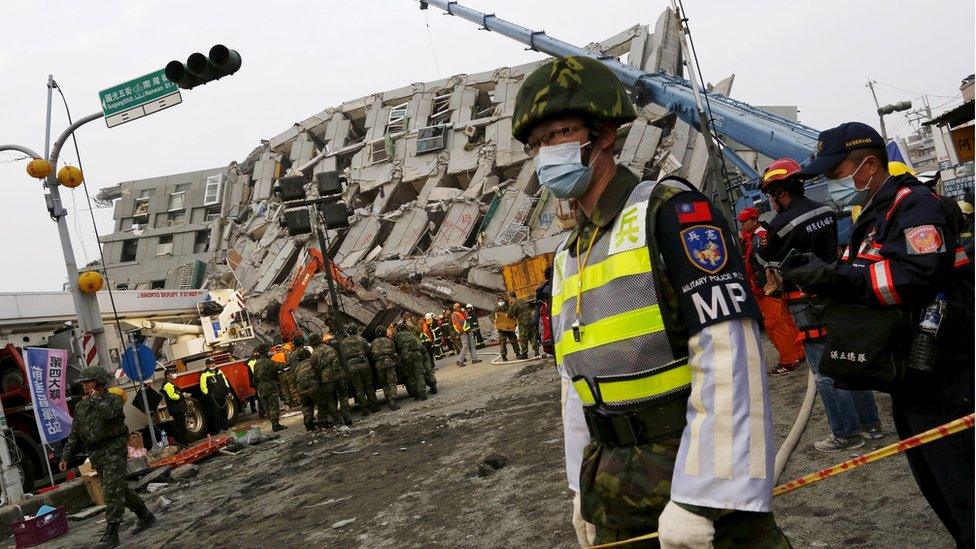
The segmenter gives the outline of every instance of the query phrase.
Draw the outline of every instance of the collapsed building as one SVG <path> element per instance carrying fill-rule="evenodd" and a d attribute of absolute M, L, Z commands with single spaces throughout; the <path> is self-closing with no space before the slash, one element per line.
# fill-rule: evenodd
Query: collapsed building
<path fill-rule="evenodd" d="M 347 315 L 368 324 L 378 312 L 393 309 L 423 313 L 441 311 L 452 302 L 470 303 L 482 310 L 491 310 L 498 294 L 507 291 L 502 267 L 552 253 L 576 220 L 567 207 L 538 184 L 529 156 L 511 135 L 511 119 L 517 92 L 524 77 L 544 61 L 472 74 L 463 74 L 366 96 L 325 109 L 262 143 L 243 162 L 230 164 L 224 172 L 219 211 L 208 242 L 209 256 L 203 285 L 212 288 L 238 288 L 248 296 L 248 307 L 258 332 L 272 339 L 278 334 L 277 312 L 289 291 L 292 276 L 311 260 L 309 247 L 319 247 L 311 235 L 290 236 L 279 222 L 285 207 L 274 192 L 275 183 L 284 176 L 305 176 L 310 190 L 317 174 L 339 172 L 345 179 L 343 198 L 351 214 L 348 229 L 326 231 L 330 257 L 340 272 L 340 306 Z M 664 109 L 636 99 L 639 117 L 619 130 L 616 146 L 618 163 L 646 179 L 675 173 L 700 186 L 705 178 L 717 176 L 702 134 Z M 645 71 L 682 75 L 684 68 L 679 29 L 672 9 L 661 14 L 653 28 L 637 24 L 606 40 L 588 45 L 587 49 L 618 58 Z M 321 331 L 330 312 L 323 271 L 313 276 L 295 318 L 308 331 Z M 730 144 L 758 172 L 770 161 L 759 154 Z M 708 88 L 717 93 L 729 95 L 732 76 Z M 775 113 L 796 120 L 796 107 L 773 107 Z"/>

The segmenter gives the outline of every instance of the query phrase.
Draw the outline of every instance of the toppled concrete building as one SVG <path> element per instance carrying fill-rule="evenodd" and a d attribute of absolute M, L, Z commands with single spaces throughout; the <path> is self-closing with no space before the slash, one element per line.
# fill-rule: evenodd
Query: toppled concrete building
<path fill-rule="evenodd" d="M 311 183 L 319 173 L 339 172 L 347 179 L 343 197 L 353 213 L 347 230 L 328 231 L 331 258 L 349 282 L 342 287 L 341 308 L 365 324 L 379 311 L 395 308 L 421 313 L 442 310 L 454 302 L 469 303 L 488 311 L 504 288 L 501 267 L 555 250 L 573 221 L 567 207 L 538 185 L 530 159 L 511 134 L 511 118 L 517 93 L 524 77 L 543 61 L 407 86 L 353 100 L 320 112 L 265 141 L 235 168 L 240 189 L 215 230 L 206 283 L 211 287 L 234 287 L 244 290 L 257 329 L 270 337 L 277 334 L 277 311 L 288 292 L 293 273 L 309 261 L 308 246 L 318 246 L 310 234 L 291 238 L 279 224 L 284 206 L 272 191 L 278 178 L 301 174 Z M 620 129 L 616 146 L 618 163 L 646 179 L 676 173 L 697 184 L 714 175 L 703 135 L 656 105 L 643 105 L 637 97 L 639 118 Z M 646 71 L 683 74 L 680 36 L 673 10 L 667 9 L 654 26 L 636 25 L 587 49 L 618 57 Z M 329 308 L 323 272 L 313 276 L 296 320 L 310 330 L 320 330 Z M 759 170 L 769 161 L 754 153 L 746 156 Z M 729 94 L 731 77 L 713 86 L 714 91 Z"/>

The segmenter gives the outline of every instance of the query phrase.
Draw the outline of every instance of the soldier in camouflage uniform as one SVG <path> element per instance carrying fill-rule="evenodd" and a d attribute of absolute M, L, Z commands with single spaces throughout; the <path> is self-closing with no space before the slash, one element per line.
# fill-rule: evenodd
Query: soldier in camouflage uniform
<path fill-rule="evenodd" d="M 519 358 L 524 360 L 528 358 L 528 352 L 530 344 L 533 350 L 535 359 L 539 357 L 540 338 L 538 331 L 538 327 L 533 321 L 532 309 L 524 300 L 516 300 L 512 306 L 512 310 L 517 320 L 519 333 L 518 335 L 519 345 L 522 352 Z"/>
<path fill-rule="evenodd" d="M 608 65 L 585 55 L 551 59 L 526 76 L 517 94 L 511 130 L 532 157 L 540 184 L 558 199 L 571 201 L 578 215 L 576 227 L 555 252 L 552 289 L 552 319 L 557 364 L 564 388 L 564 433 L 568 482 L 577 495 L 582 518 L 595 525 L 596 543 L 612 542 L 658 531 L 662 548 L 737 547 L 790 547 L 789 542 L 777 527 L 772 514 L 773 446 L 768 387 L 763 373 L 758 306 L 743 284 L 743 264 L 724 218 L 707 197 L 686 181 L 675 178 L 643 182 L 628 169 L 614 164 L 614 148 L 619 128 L 638 117 L 626 90 Z M 694 305 L 711 297 L 724 304 L 710 312 Z"/>
<path fill-rule="evenodd" d="M 402 323 L 397 326 L 397 331 L 393 338 L 394 343 L 401 362 L 404 377 L 403 382 L 417 401 L 426 400 L 425 360 L 429 358 L 427 354 L 423 349 L 419 341 L 408 328 Z"/>
<path fill-rule="evenodd" d="M 279 423 L 280 409 L 280 398 L 278 380 L 283 366 L 267 357 L 268 347 L 263 345 L 258 347 L 256 351 L 257 359 L 254 366 L 254 378 L 260 402 L 272 424 L 272 430 L 276 432 L 286 428 Z"/>
<path fill-rule="evenodd" d="M 335 347 L 334 338 L 317 347 L 313 353 L 313 358 L 315 366 L 319 373 L 324 404 L 326 408 L 326 415 L 332 423 L 339 424 L 352 425 L 352 418 L 350 412 L 346 387 L 348 378 L 346 369 L 343 365 L 338 351 Z M 323 416 L 320 412 L 320 421 Z"/>
<path fill-rule="evenodd" d="M 291 343 L 285 344 L 291 348 L 287 353 L 282 372 L 279 377 L 279 383 L 282 399 L 288 407 L 295 406 L 298 402 L 298 395 L 295 380 L 295 367 L 297 363 L 304 355 L 304 351 L 305 339 L 303 335 L 297 335 Z"/>
<path fill-rule="evenodd" d="M 496 304 L 496 307 L 490 317 L 492 322 L 496 324 L 496 329 L 499 335 L 499 346 L 501 361 L 508 361 L 507 344 L 510 344 L 514 351 L 517 358 L 522 358 L 522 353 L 514 331 L 506 330 L 499 328 L 497 322 L 499 314 L 504 315 L 512 319 L 517 319 L 513 305 L 509 303 L 508 298 L 504 296 L 500 296 Z"/>
<path fill-rule="evenodd" d="M 307 432 L 313 432 L 316 428 L 315 411 L 324 409 L 323 396 L 320 381 L 320 375 L 312 359 L 312 354 L 307 348 L 303 348 L 304 358 L 299 359 L 294 367 L 296 387 L 299 393 L 303 418 L 303 422 Z M 319 422 L 324 424 L 327 419 L 320 414 Z"/>
<path fill-rule="evenodd" d="M 398 359 L 394 342 L 386 336 L 386 328 L 379 326 L 375 330 L 376 336 L 370 346 L 372 355 L 380 383 L 383 389 L 384 395 L 391 410 L 398 410 L 400 406 L 396 404 L 397 381 L 396 371 Z"/>
<path fill-rule="evenodd" d="M 356 400 L 361 407 L 363 418 L 373 412 L 379 411 L 374 389 L 370 364 L 370 348 L 368 343 L 362 336 L 358 335 L 359 328 L 356 324 L 350 323 L 346 326 L 348 335 L 341 342 L 342 351 L 350 376 Z"/>
<path fill-rule="evenodd" d="M 87 453 L 92 465 L 101 477 L 106 503 L 106 530 L 95 548 L 110 548 L 119 546 L 118 530 L 124 515 L 125 508 L 132 510 L 139 519 L 131 533 L 136 534 L 152 526 L 156 520 L 143 501 L 126 483 L 127 441 L 129 431 L 125 424 L 122 398 L 106 390 L 111 378 L 104 369 L 91 365 L 81 371 L 77 382 L 81 383 L 85 397 L 75 406 L 73 427 L 64 447 L 59 467 L 62 472 L 67 471 L 69 461 L 80 451 Z"/>

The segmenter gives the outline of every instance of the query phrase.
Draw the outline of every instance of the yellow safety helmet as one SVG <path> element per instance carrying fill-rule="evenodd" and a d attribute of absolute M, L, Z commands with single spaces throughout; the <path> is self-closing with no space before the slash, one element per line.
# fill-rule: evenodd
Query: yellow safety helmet
<path fill-rule="evenodd" d="M 124 390 L 119 387 L 109 387 L 107 391 L 118 396 L 122 399 L 124 405 L 127 401 L 127 396 Z"/>

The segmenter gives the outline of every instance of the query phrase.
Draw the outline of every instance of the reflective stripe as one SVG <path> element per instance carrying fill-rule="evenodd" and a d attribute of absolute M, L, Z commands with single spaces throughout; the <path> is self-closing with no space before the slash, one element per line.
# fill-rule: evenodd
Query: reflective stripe
<path fill-rule="evenodd" d="M 969 263 L 969 259 L 963 247 L 959 247 L 956 249 L 955 256 L 954 267 L 957 268 L 967 265 Z"/>
<path fill-rule="evenodd" d="M 588 291 L 605 285 L 616 278 L 650 272 L 651 268 L 649 253 L 647 246 L 613 255 L 598 263 L 588 266 L 584 270 L 583 286 L 581 290 L 584 293 Z M 560 314 L 564 303 L 575 296 L 579 289 L 579 274 L 575 274 L 562 280 L 561 284 L 562 292 L 553 295 L 552 306 L 552 315 L 556 316 Z"/>
<path fill-rule="evenodd" d="M 714 449 L 713 468 L 715 478 L 733 479 L 733 439 L 734 381 L 732 364 L 715 361 L 712 365 L 714 369 L 713 380 L 713 411 Z M 712 351 L 714 357 L 735 357 L 728 322 L 715 325 L 712 330 Z"/>
<path fill-rule="evenodd" d="M 913 192 L 907 186 L 897 191 L 895 199 L 892 205 L 886 213 L 885 218 L 887 221 L 891 217 L 898 206 L 903 199 Z"/>
<path fill-rule="evenodd" d="M 781 238 L 783 238 L 795 228 L 807 221 L 813 218 L 823 214 L 829 213 L 833 211 L 829 206 L 821 206 L 803 214 L 795 218 L 778 230 L 776 234 Z"/>
<path fill-rule="evenodd" d="M 565 330 L 555 346 L 555 351 L 560 362 L 573 353 L 647 334 L 663 331 L 664 325 L 659 306 L 653 305 L 602 319 L 592 324 L 581 326 L 580 342 L 576 342 L 572 330 Z"/>
<path fill-rule="evenodd" d="M 590 406 L 595 404 L 595 399 L 591 390 L 585 378 L 580 378 L 572 382 L 584 406 Z"/>
<path fill-rule="evenodd" d="M 846 261 L 849 259 L 850 251 L 850 247 L 849 245 L 845 247 L 845 248 L 841 258 L 841 261 Z"/>
<path fill-rule="evenodd" d="M 708 417 L 708 410 L 704 405 L 703 392 L 705 376 L 701 366 L 703 351 L 700 341 L 701 334 L 699 332 L 690 338 L 688 344 L 691 359 L 690 364 L 693 370 L 694 380 L 689 400 L 692 418 L 688 425 L 689 434 L 688 439 L 688 447 L 684 470 L 686 475 L 693 476 L 699 476 L 701 471 L 701 461 L 700 457 L 701 445 L 701 435 L 702 425 Z"/>
<path fill-rule="evenodd" d="M 688 365 L 683 365 L 658 373 L 652 373 L 639 378 L 617 381 L 597 380 L 598 390 L 603 403 L 613 405 L 624 404 L 633 401 L 647 399 L 689 386 L 691 382 L 692 372 Z"/>
<path fill-rule="evenodd" d="M 901 301 L 895 289 L 889 260 L 883 260 L 870 266 L 871 283 L 875 294 L 880 303 L 886 305 L 898 305 Z"/>
<path fill-rule="evenodd" d="M 759 346 L 760 337 L 758 333 L 758 326 L 749 320 L 751 332 L 745 334 L 749 395 L 749 475 L 753 478 L 766 478 L 765 415 L 765 404 L 763 392 L 763 377 L 764 373 L 762 362 L 763 355 Z"/>

